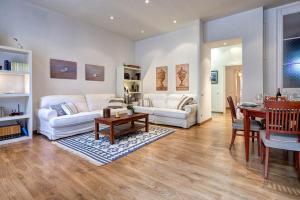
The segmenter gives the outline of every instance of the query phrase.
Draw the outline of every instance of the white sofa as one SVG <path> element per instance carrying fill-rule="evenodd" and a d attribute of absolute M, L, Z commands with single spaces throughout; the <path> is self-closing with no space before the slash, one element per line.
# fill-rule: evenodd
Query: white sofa
<path fill-rule="evenodd" d="M 94 129 L 94 119 L 98 117 L 102 116 L 102 109 L 108 106 L 109 98 L 116 96 L 113 94 L 88 94 L 86 95 L 59 95 L 45 96 L 41 98 L 40 103 L 40 107 L 37 111 L 38 125 L 38 132 L 46 136 L 51 140 L 55 140 L 61 138 L 71 136 L 77 134 L 83 133 Z M 54 104 L 65 103 L 72 102 L 77 108 L 80 113 L 72 115 L 57 116 L 57 112 L 53 110 L 49 109 L 49 106 Z M 122 108 L 118 109 L 112 109 L 112 115 L 117 111 L 122 112 L 127 112 L 127 108 Z"/>
<path fill-rule="evenodd" d="M 184 128 L 188 128 L 197 123 L 197 108 L 196 99 L 195 95 L 187 94 L 144 94 L 144 99 L 149 99 L 151 107 L 139 106 L 134 106 L 135 112 L 143 112 L 149 114 L 149 122 L 156 124 L 168 125 L 180 127 Z M 186 105 L 183 110 L 178 110 L 177 107 L 183 95 L 190 96 L 194 98 L 194 103 L 190 105 Z"/>

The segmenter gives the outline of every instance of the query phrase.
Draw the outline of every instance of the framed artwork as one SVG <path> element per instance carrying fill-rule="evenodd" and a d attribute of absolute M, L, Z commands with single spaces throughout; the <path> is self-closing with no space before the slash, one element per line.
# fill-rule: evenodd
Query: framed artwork
<path fill-rule="evenodd" d="M 157 67 L 156 70 L 156 90 L 159 91 L 167 91 L 168 89 L 168 67 L 166 66 L 160 66 L 162 67 Z"/>
<path fill-rule="evenodd" d="M 86 64 L 85 67 L 85 79 L 91 81 L 104 81 L 105 74 L 105 70 L 104 66 L 100 66 L 88 64 Z"/>
<path fill-rule="evenodd" d="M 178 64 L 180 65 L 176 65 L 176 90 L 179 91 L 188 91 L 189 89 L 189 64 Z"/>
<path fill-rule="evenodd" d="M 218 71 L 216 70 L 212 71 L 211 72 L 211 84 L 218 84 Z"/>
<path fill-rule="evenodd" d="M 61 79 L 77 79 L 77 64 L 76 62 L 61 60 L 54 59 L 50 59 L 50 78 Z"/>

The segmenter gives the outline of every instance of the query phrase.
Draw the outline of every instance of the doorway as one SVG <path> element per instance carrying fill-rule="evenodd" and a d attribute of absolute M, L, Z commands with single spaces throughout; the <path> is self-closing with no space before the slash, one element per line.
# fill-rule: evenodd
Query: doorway
<path fill-rule="evenodd" d="M 240 103 L 242 95 L 242 66 L 240 65 L 233 65 L 231 66 L 226 66 L 225 69 L 225 98 L 228 98 L 226 97 L 231 96 L 235 104 L 236 105 Z M 229 108 L 229 105 L 227 101 L 226 102 L 226 108 Z"/>
<path fill-rule="evenodd" d="M 227 102 L 227 96 L 232 96 L 234 101 L 235 105 L 241 101 L 242 97 L 243 84 L 242 49 L 242 41 L 239 39 L 233 39 L 235 40 L 219 41 L 212 44 L 210 49 L 211 55 L 210 62 L 211 60 L 211 109 L 212 113 L 226 113 L 226 108 L 229 106 Z"/>

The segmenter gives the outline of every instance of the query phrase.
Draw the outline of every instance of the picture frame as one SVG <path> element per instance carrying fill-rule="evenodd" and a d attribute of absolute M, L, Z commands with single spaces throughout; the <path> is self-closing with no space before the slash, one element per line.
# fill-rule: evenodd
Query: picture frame
<path fill-rule="evenodd" d="M 55 59 L 50 59 L 50 78 L 59 79 L 77 79 L 77 63 L 72 61 L 68 61 Z"/>
<path fill-rule="evenodd" d="M 86 64 L 85 67 L 85 79 L 89 81 L 104 81 L 105 79 L 105 68 L 104 66 L 100 66 L 88 64 Z"/>
<path fill-rule="evenodd" d="M 176 74 L 176 91 L 189 91 L 189 64 L 179 64 L 175 66 Z"/>
<path fill-rule="evenodd" d="M 167 91 L 168 89 L 168 66 L 160 66 L 162 67 L 157 67 L 156 70 L 156 91 Z"/>
<path fill-rule="evenodd" d="M 212 70 L 211 73 L 211 84 L 218 84 L 218 71 L 216 70 Z"/>

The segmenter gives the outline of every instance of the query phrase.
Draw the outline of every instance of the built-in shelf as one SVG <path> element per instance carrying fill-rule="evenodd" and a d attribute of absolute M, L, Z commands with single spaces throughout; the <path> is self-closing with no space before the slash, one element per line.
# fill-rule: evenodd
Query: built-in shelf
<path fill-rule="evenodd" d="M 29 94 L 15 93 L 0 93 L 0 98 L 4 98 L 19 97 L 29 97 Z"/>
<path fill-rule="evenodd" d="M 141 94 L 141 92 L 128 92 L 131 94 Z"/>
<path fill-rule="evenodd" d="M 134 80 L 124 79 L 124 82 L 140 82 L 142 80 Z"/>
<path fill-rule="evenodd" d="M 17 116 L 10 116 L 0 117 L 0 122 L 9 121 L 18 120 L 31 118 L 30 117 L 29 115 L 19 115 Z"/>
<path fill-rule="evenodd" d="M 124 67 L 124 69 L 134 70 L 139 71 L 141 71 L 141 69 L 139 68 L 128 67 Z"/>
<path fill-rule="evenodd" d="M 0 46 L 0 52 L 14 53 L 21 54 L 31 54 L 31 51 L 29 50 L 21 49 L 10 47 L 4 46 Z"/>
<path fill-rule="evenodd" d="M 8 144 L 12 143 L 19 142 L 31 139 L 31 137 L 27 136 L 23 136 L 15 138 L 14 138 L 0 141 L 0 145 Z"/>
<path fill-rule="evenodd" d="M 5 70 L 0 70 L 0 74 L 7 75 L 26 75 L 30 73 L 28 72 L 20 72 Z"/>

